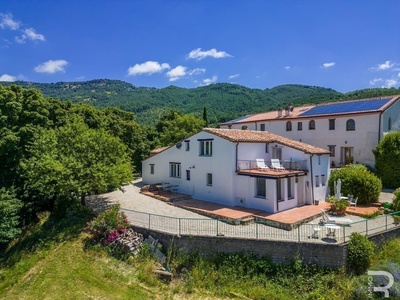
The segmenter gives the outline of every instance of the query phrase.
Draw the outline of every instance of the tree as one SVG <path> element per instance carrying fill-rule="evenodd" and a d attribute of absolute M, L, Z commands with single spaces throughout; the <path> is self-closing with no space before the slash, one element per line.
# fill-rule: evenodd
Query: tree
<path fill-rule="evenodd" d="M 55 129 L 43 129 L 36 135 L 35 140 L 29 149 L 30 157 L 23 161 L 21 165 L 24 171 L 24 176 L 26 180 L 26 187 L 31 194 L 39 194 L 41 200 L 54 202 L 59 197 L 80 197 L 81 203 L 85 206 L 85 195 L 106 192 L 118 188 L 132 179 L 132 171 L 127 148 L 117 137 L 113 137 L 103 129 L 90 129 L 81 119 L 77 118 L 62 127 Z M 46 204 L 38 201 L 37 205 Z"/>
<path fill-rule="evenodd" d="M 159 121 L 156 126 L 156 128 L 159 134 L 159 139 L 162 146 L 168 146 L 178 142 L 200 131 L 204 126 L 204 121 L 200 118 L 192 114 L 183 115 L 183 114 L 177 111 L 171 110 L 164 115 Z"/>
<path fill-rule="evenodd" d="M 400 187 L 400 131 L 395 132 L 391 132 L 385 135 L 381 141 L 377 144 L 376 150 L 373 151 L 375 157 L 375 161 L 376 173 L 381 179 L 384 187 L 389 188 L 396 188 Z"/>
<path fill-rule="evenodd" d="M 208 127 L 208 122 L 207 111 L 206 107 L 204 107 L 203 112 L 203 120 L 205 123 L 205 125 L 203 126 Z"/>
<path fill-rule="evenodd" d="M 0 191 L 0 244 L 5 244 L 9 242 L 19 234 L 22 232 L 19 226 L 19 212 L 22 207 L 22 202 L 16 198 L 15 193 L 13 189 L 8 189 L 2 188 Z"/>

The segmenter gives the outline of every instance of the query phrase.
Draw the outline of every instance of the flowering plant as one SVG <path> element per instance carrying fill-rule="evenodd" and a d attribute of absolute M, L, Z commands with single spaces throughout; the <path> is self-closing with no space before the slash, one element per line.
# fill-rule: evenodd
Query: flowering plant
<path fill-rule="evenodd" d="M 130 226 L 129 222 L 126 215 L 122 212 L 119 211 L 120 205 L 117 204 L 112 206 L 108 209 L 101 213 L 90 222 L 87 223 L 89 231 L 92 235 L 93 240 L 97 242 L 101 242 L 104 244 L 109 244 L 116 240 L 120 235 L 127 231 Z"/>

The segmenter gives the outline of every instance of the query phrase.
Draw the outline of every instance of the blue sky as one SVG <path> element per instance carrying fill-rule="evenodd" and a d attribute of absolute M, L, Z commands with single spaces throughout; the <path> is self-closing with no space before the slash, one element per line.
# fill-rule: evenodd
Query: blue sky
<path fill-rule="evenodd" d="M 0 0 L 0 81 L 23 80 L 37 82 L 80 81 L 105 78 L 122 80 L 137 86 L 162 88 L 170 85 L 191 88 L 218 82 L 236 83 L 247 87 L 264 89 L 284 84 L 300 84 L 320 86 L 345 92 L 374 87 L 400 87 L 400 0 L 372 1 L 368 0 L 304 1 L 237 1 L 233 0 L 181 1 L 106 1 L 82 0 L 76 1 Z"/>

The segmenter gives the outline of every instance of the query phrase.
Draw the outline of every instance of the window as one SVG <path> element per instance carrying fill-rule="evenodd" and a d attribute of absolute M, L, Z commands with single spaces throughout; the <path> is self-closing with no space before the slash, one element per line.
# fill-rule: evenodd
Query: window
<path fill-rule="evenodd" d="M 390 116 L 388 119 L 388 130 L 389 132 L 392 128 L 392 121 Z"/>
<path fill-rule="evenodd" d="M 335 119 L 329 119 L 329 130 L 335 130 Z"/>
<path fill-rule="evenodd" d="M 260 131 L 265 131 L 265 124 L 260 124 Z"/>
<path fill-rule="evenodd" d="M 282 160 L 282 148 L 280 147 L 272 147 L 272 157 L 273 159 L 277 159 Z"/>
<path fill-rule="evenodd" d="M 348 121 L 347 119 L 346 126 L 346 130 L 349 131 L 355 131 L 355 121 L 353 119 L 349 119 Z"/>
<path fill-rule="evenodd" d="M 292 125 L 291 121 L 287 121 L 286 126 L 286 131 L 292 131 Z"/>
<path fill-rule="evenodd" d="M 288 199 L 292 199 L 294 198 L 293 191 L 293 184 L 292 182 L 293 178 L 288 178 L 287 181 L 287 185 Z"/>
<path fill-rule="evenodd" d="M 190 181 L 190 170 L 186 170 L 186 180 L 189 181 Z"/>
<path fill-rule="evenodd" d="M 261 197 L 265 198 L 266 196 L 266 179 L 262 178 L 256 178 L 256 197 Z"/>
<path fill-rule="evenodd" d="M 323 187 L 324 185 L 325 187 L 326 183 L 325 175 L 321 175 L 321 183 Z"/>
<path fill-rule="evenodd" d="M 319 175 L 316 175 L 315 178 L 315 186 L 318 187 L 320 186 Z"/>
<path fill-rule="evenodd" d="M 328 145 L 328 150 L 332 153 L 330 155 L 331 157 L 335 157 L 335 147 L 337 146 L 333 145 Z"/>
<path fill-rule="evenodd" d="M 266 143 L 265 146 L 265 153 L 269 153 L 269 143 Z"/>
<path fill-rule="evenodd" d="M 150 164 L 150 174 L 154 174 L 154 167 L 155 165 L 154 164 Z"/>
<path fill-rule="evenodd" d="M 248 126 L 246 125 L 244 125 L 240 128 L 243 130 L 247 130 L 248 128 Z"/>
<path fill-rule="evenodd" d="M 190 141 L 185 141 L 185 151 L 190 151 Z"/>
<path fill-rule="evenodd" d="M 316 121 L 313 120 L 309 121 L 309 130 L 315 130 L 316 126 L 315 127 L 315 122 Z"/>
<path fill-rule="evenodd" d="M 212 140 L 201 140 L 200 143 L 200 156 L 212 156 Z"/>
<path fill-rule="evenodd" d="M 212 181 L 212 173 L 207 173 L 207 186 L 212 186 L 213 182 Z"/>
<path fill-rule="evenodd" d="M 302 131 L 302 122 L 298 122 L 297 125 L 297 127 L 298 131 Z"/>
<path fill-rule="evenodd" d="M 318 155 L 318 165 L 321 165 L 321 157 L 322 156 Z"/>
<path fill-rule="evenodd" d="M 282 186 L 281 179 L 277 179 L 276 182 L 277 198 L 278 201 L 283 201 L 282 196 Z"/>
<path fill-rule="evenodd" d="M 181 176 L 181 165 L 180 163 L 170 162 L 170 177 L 180 178 Z"/>

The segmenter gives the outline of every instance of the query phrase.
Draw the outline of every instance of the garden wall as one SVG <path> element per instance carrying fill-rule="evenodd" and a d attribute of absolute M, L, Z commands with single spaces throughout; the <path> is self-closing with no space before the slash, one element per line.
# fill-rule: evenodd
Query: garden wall
<path fill-rule="evenodd" d="M 305 243 L 282 241 L 266 240 L 244 239 L 219 236 L 212 237 L 198 236 L 178 236 L 161 232 L 133 226 L 134 230 L 141 233 L 145 236 L 149 235 L 158 240 L 164 247 L 164 251 L 172 247 L 177 250 L 189 253 L 199 253 L 208 256 L 218 253 L 237 253 L 254 254 L 261 257 L 264 256 L 270 257 L 274 263 L 290 263 L 293 258 L 298 257 L 306 264 L 313 263 L 320 266 L 334 268 L 346 267 L 347 247 L 347 243 L 338 244 L 322 243 Z M 400 237 L 400 227 L 378 234 L 368 237 L 376 243 L 380 244 L 389 239 L 396 237 Z"/>

